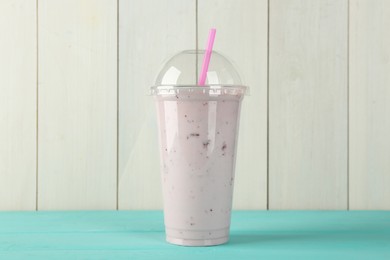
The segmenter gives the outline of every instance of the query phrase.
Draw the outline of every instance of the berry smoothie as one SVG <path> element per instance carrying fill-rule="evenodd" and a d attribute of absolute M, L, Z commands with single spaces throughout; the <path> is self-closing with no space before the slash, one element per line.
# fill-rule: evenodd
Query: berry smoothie
<path fill-rule="evenodd" d="M 232 202 L 237 136 L 241 102 L 244 90 L 240 87 L 221 87 L 217 89 L 193 86 L 195 87 L 178 87 L 166 94 L 161 93 L 155 95 L 158 114 L 161 164 L 161 177 L 164 201 L 164 213 L 167 241 L 175 244 L 193 246 L 215 245 L 224 243 L 228 240 Z"/>

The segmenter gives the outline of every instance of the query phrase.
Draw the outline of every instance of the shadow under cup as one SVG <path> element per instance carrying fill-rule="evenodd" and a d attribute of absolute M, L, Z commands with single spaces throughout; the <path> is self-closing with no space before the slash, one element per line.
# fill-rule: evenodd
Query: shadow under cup
<path fill-rule="evenodd" d="M 208 246 L 222 244 L 228 241 L 230 223 L 238 130 L 241 103 L 246 87 L 242 86 L 159 86 L 151 88 L 155 99 L 158 117 L 161 166 L 161 176 L 164 204 L 164 216 L 167 241 L 173 244 L 188 246 Z"/>

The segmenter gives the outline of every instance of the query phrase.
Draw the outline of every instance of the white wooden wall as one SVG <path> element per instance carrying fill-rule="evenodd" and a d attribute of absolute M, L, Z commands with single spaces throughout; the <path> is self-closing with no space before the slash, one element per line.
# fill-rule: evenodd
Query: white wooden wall
<path fill-rule="evenodd" d="M 356 209 L 390 209 L 390 78 L 390 1 L 384 0 L 368 1 L 356 0 L 351 2 L 350 9 L 350 63 L 349 67 L 350 75 L 350 133 L 349 181 L 350 187 L 350 207 Z"/>
<path fill-rule="evenodd" d="M 36 151 L 37 145 L 37 110 L 37 49 L 36 4 L 32 1 L 17 0 L 13 1 L 0 1 L 0 29 L 1 33 L 0 40 L 0 209 L 31 210 L 36 208 L 36 172 L 37 155 Z"/>
<path fill-rule="evenodd" d="M 203 48 L 210 27 L 217 27 L 215 48 L 227 56 L 236 64 L 251 92 L 244 100 L 240 130 L 234 202 L 235 209 L 390 209 L 390 43 L 390 2 L 386 0 L 166 0 L 150 0 L 1 0 L 0 5 L 0 159 L 0 210 L 143 209 L 159 209 L 162 205 L 159 172 L 157 130 L 153 99 L 146 95 L 164 59 L 183 49 Z"/>
<path fill-rule="evenodd" d="M 348 4 L 347 0 L 314 0 L 291 1 L 276 0 L 271 1 L 269 23 L 270 27 L 269 35 L 269 209 L 347 209 L 348 179 L 348 113 Z"/>

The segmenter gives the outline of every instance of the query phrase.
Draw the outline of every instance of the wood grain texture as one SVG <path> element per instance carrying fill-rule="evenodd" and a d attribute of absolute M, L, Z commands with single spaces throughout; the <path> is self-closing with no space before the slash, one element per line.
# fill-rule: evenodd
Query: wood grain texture
<path fill-rule="evenodd" d="M 234 208 L 245 209 L 265 209 L 267 205 L 267 32 L 268 4 L 266 0 L 258 1 L 254 0 L 242 2 L 233 0 L 219 0 L 213 1 L 199 0 L 198 16 L 199 26 L 199 39 L 198 44 L 199 48 L 204 49 L 206 44 L 209 29 L 214 26 L 217 30 L 214 49 L 225 55 L 233 61 L 242 76 L 243 83 L 250 87 L 250 95 L 245 97 L 242 105 L 237 155 L 234 200 Z"/>
<path fill-rule="evenodd" d="M 390 209 L 390 116 L 390 36 L 389 32 L 390 24 L 390 2 L 385 0 L 379 1 L 351 0 L 350 10 L 350 131 L 350 209 Z"/>
<path fill-rule="evenodd" d="M 116 209 L 116 204 L 117 102 L 117 1 L 101 0 L 97 1 L 89 0 L 83 1 L 39 0 L 39 91 L 38 182 L 38 206 L 40 210 L 57 209 Z"/>
<path fill-rule="evenodd" d="M 36 82 L 36 8 L 35 1 L 26 1 L 20 0 L 12 1 L 0 1 L 0 29 L 1 33 L 0 48 L 0 210 L 34 210 L 36 205 Z"/>
<path fill-rule="evenodd" d="M 155 107 L 153 98 L 148 95 L 150 86 L 154 85 L 154 80 L 165 59 L 182 50 L 195 48 L 195 1 L 167 0 L 160 1 L 146 0 L 127 1 L 121 0 L 119 6 L 119 117 L 119 209 L 153 209 L 162 208 L 162 199 L 159 162 L 157 122 Z"/>
<path fill-rule="evenodd" d="M 336 0 L 314 1 L 309 0 L 293 1 L 271 0 L 270 9 L 269 94 L 269 209 L 347 209 L 347 86 L 348 2 Z"/>

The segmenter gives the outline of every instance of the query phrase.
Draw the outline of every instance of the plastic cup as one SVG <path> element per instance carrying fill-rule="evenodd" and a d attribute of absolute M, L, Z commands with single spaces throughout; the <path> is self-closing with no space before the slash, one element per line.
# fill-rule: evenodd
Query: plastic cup
<path fill-rule="evenodd" d="M 174 84 L 170 85 L 160 85 L 151 88 L 156 102 L 158 118 L 160 148 L 161 176 L 164 206 L 164 217 L 166 232 L 166 238 L 169 243 L 186 246 L 208 246 L 226 243 L 229 238 L 229 232 L 235 174 L 236 151 L 241 102 L 247 87 L 240 85 L 211 84 L 203 86 Z M 169 79 L 175 83 L 192 78 L 191 72 L 187 71 L 192 58 L 185 58 L 184 66 L 174 58 L 164 68 L 160 74 L 166 75 L 175 63 L 174 69 L 182 68 L 180 75 Z M 234 68 L 223 58 L 221 62 L 217 53 L 212 55 L 217 64 L 226 64 L 217 68 L 225 68 L 223 73 L 237 75 L 235 71 L 229 72 L 226 68 Z M 209 70 L 218 76 L 219 70 L 215 70 L 211 61 Z M 188 55 L 192 53 L 182 53 L 177 56 Z M 201 54 L 194 52 L 192 56 Z M 197 74 L 192 73 L 195 79 Z"/>

